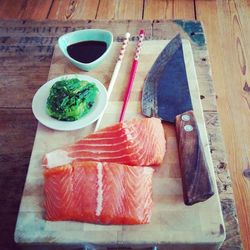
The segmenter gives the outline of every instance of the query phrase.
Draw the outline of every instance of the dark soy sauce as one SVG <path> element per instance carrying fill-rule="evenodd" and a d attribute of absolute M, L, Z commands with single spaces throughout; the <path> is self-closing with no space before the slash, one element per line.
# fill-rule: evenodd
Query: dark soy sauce
<path fill-rule="evenodd" d="M 94 61 L 104 54 L 107 48 L 107 44 L 105 42 L 101 41 L 84 41 L 73 44 L 72 44 L 67 47 L 67 51 L 70 56 L 77 61 L 84 63 L 90 63 Z"/>

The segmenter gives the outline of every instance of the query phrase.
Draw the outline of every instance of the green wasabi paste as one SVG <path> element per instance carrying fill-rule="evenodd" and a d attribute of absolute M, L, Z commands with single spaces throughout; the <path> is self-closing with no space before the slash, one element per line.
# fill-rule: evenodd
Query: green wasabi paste
<path fill-rule="evenodd" d="M 74 121 L 79 119 L 85 115 L 90 111 L 94 104 L 98 93 L 98 88 L 92 83 L 74 78 L 75 79 L 57 81 L 51 88 L 50 91 L 46 106 L 47 112 L 50 116 L 56 119 L 63 121 Z"/>

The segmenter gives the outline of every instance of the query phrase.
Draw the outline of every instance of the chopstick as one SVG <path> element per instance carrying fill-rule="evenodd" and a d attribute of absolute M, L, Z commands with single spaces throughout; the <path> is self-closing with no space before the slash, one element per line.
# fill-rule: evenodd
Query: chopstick
<path fill-rule="evenodd" d="M 135 77 L 136 71 L 137 71 L 139 56 L 141 51 L 142 43 L 143 40 L 145 36 L 144 30 L 140 30 L 139 36 L 139 40 L 137 44 L 136 51 L 131 69 L 129 77 L 128 85 L 125 96 L 123 104 L 121 113 L 120 114 L 119 122 L 121 122 L 123 120 L 127 105 L 129 101 L 130 96 L 133 84 Z"/>
<path fill-rule="evenodd" d="M 126 33 L 125 36 L 125 38 L 122 45 L 117 62 L 115 66 L 114 72 L 113 72 L 111 80 L 108 88 L 107 95 L 107 99 L 109 100 L 111 94 L 115 83 L 121 66 L 122 60 L 123 59 L 126 48 L 129 41 L 130 33 Z M 97 131 L 99 128 L 105 109 L 101 114 L 96 124 L 95 130 L 93 131 Z"/>

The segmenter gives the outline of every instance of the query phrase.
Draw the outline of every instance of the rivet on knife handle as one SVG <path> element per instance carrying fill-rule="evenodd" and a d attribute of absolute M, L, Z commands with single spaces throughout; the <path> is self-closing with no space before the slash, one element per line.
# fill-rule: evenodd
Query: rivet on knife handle
<path fill-rule="evenodd" d="M 176 127 L 178 142 L 179 154 L 183 187 L 183 191 L 184 201 L 186 205 L 192 205 L 196 203 L 201 202 L 206 200 L 214 194 L 214 189 L 212 180 L 210 175 L 209 168 L 208 164 L 200 138 L 200 134 L 198 130 L 197 124 L 194 116 L 193 111 L 188 111 L 176 117 Z"/>

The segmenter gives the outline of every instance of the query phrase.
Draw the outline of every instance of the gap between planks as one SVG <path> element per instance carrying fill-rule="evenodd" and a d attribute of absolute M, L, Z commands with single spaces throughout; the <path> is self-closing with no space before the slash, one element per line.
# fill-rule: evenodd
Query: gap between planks
<path fill-rule="evenodd" d="M 0 19 L 23 19 L 42 20 L 46 19 L 65 20 L 80 20 L 95 19 L 100 20 L 104 19 L 109 20 L 124 20 L 128 19 L 135 20 L 172 19 L 196 19 L 196 0 L 167 0 L 163 1 L 153 0 L 73 0 L 68 1 L 52 0 L 38 1 L 28 0 L 20 0 L 17 5 L 14 0 L 2 0 L 1 2 Z"/>

